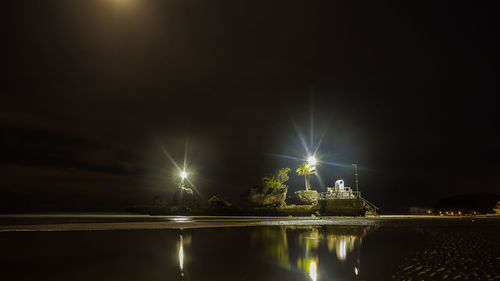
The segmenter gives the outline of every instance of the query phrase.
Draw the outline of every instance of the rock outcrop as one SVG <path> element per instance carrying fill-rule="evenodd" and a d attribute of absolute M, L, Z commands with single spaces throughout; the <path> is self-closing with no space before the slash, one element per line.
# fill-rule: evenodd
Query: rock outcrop
<path fill-rule="evenodd" d="M 286 205 L 285 201 L 288 187 L 284 184 L 289 178 L 288 173 L 290 172 L 290 168 L 282 168 L 277 171 L 269 176 L 261 179 L 261 183 L 255 187 L 251 188 L 246 196 L 246 200 L 255 207 L 277 207 Z"/>
<path fill-rule="evenodd" d="M 285 201 L 287 192 L 287 188 L 277 189 L 268 189 L 267 192 L 262 192 L 261 188 L 251 188 L 248 195 L 247 194 L 247 199 L 252 205 L 257 206 L 282 206 L 286 205 Z"/>
<path fill-rule="evenodd" d="M 232 205 L 233 204 L 226 200 L 220 195 L 218 194 L 213 196 L 208 200 L 208 204 L 209 208 L 230 208 Z"/>
<path fill-rule="evenodd" d="M 198 201 L 192 189 L 190 188 L 180 184 L 181 185 L 178 185 L 175 193 L 173 201 L 174 205 L 180 205 L 188 203 L 193 203 Z"/>
<path fill-rule="evenodd" d="M 317 191 L 313 190 L 298 190 L 300 191 L 296 191 L 295 194 L 299 202 L 310 205 L 313 204 L 317 204 L 319 199 L 319 194 Z"/>

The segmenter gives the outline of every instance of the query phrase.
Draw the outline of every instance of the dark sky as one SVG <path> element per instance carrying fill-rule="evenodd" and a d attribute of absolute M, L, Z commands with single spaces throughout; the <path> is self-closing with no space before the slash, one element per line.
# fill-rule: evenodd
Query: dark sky
<path fill-rule="evenodd" d="M 0 211 L 115 210 L 149 201 L 156 195 L 167 197 L 176 189 L 177 173 L 162 148 L 181 164 L 187 142 L 189 171 L 192 180 L 205 198 L 217 192 L 236 200 L 261 177 L 280 167 L 288 166 L 295 170 L 301 162 L 277 156 L 305 157 L 306 153 L 299 137 L 301 133 L 310 148 L 316 146 L 324 135 L 318 154 L 322 161 L 349 165 L 357 162 L 360 167 L 360 189 L 366 197 L 387 212 L 400 211 L 412 205 L 433 205 L 440 197 L 473 192 L 498 192 L 499 124 L 496 119 L 499 103 L 498 58 L 499 42 L 497 9 L 488 2 L 431 1 L 393 2 L 371 1 L 278 1 L 112 0 L 46 1 L 13 1 L 2 8 L 2 47 L 1 154 Z M 323 164 L 319 169 L 324 184 L 330 185 L 341 176 L 352 186 L 352 169 Z M 291 192 L 303 187 L 303 179 L 294 175 L 289 183 Z M 324 190 L 315 180 L 313 188 Z"/>

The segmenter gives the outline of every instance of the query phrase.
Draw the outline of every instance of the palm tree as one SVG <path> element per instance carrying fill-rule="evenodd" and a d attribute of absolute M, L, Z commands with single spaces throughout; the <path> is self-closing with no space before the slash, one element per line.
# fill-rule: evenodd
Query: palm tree
<path fill-rule="evenodd" d="M 305 178 L 305 182 L 306 190 L 309 190 L 310 188 L 309 177 L 307 176 L 314 173 L 314 169 L 307 163 L 304 163 L 303 165 L 299 167 L 296 171 L 299 176 L 304 176 Z"/>

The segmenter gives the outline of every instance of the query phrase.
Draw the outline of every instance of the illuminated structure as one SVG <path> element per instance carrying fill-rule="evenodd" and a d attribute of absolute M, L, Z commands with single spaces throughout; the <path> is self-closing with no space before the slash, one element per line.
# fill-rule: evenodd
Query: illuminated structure
<path fill-rule="evenodd" d="M 324 199 L 345 198 L 356 198 L 359 196 L 359 192 L 353 192 L 351 188 L 349 187 L 345 187 L 345 183 L 344 180 L 340 179 L 335 182 L 335 187 L 333 188 L 327 187 L 327 192 L 324 197 Z"/>
<path fill-rule="evenodd" d="M 362 197 L 358 189 L 358 176 L 357 165 L 353 163 L 356 187 L 356 191 L 353 191 L 352 188 L 345 186 L 345 182 L 342 178 L 336 181 L 334 187 L 326 187 L 327 191 L 319 193 L 315 190 L 311 191 L 309 180 L 309 175 L 313 174 L 318 176 L 317 168 L 316 166 L 318 162 L 317 158 L 313 155 L 309 155 L 306 160 L 297 170 L 297 174 L 305 177 L 306 192 L 300 190 L 295 193 L 298 199 L 298 200 L 306 204 L 314 204 L 319 203 L 320 206 L 319 211 L 322 215 L 337 215 L 358 216 L 368 214 L 376 214 L 377 207 Z"/>
<path fill-rule="evenodd" d="M 367 214 L 375 214 L 379 207 L 377 207 L 362 197 L 360 190 L 353 191 L 351 187 L 345 186 L 345 181 L 342 179 L 338 179 L 335 183 L 334 187 L 328 187 L 326 192 L 319 193 L 319 201 L 321 206 L 320 210 L 322 214 L 329 215 L 348 215 L 355 216 Z M 357 172 L 357 165 L 354 164 L 356 185 L 358 185 Z"/>

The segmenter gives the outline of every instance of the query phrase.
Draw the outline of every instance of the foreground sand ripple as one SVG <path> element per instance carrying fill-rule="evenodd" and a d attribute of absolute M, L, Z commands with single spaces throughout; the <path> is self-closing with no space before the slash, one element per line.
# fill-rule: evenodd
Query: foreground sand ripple
<path fill-rule="evenodd" d="M 415 252 L 413 256 L 410 256 L 404 259 L 396 272 L 392 275 L 392 279 L 399 280 L 500 280 L 500 243 L 498 234 L 498 228 L 461 229 L 447 228 L 440 229 L 422 229 L 421 232 L 428 241 L 426 248 Z"/>

